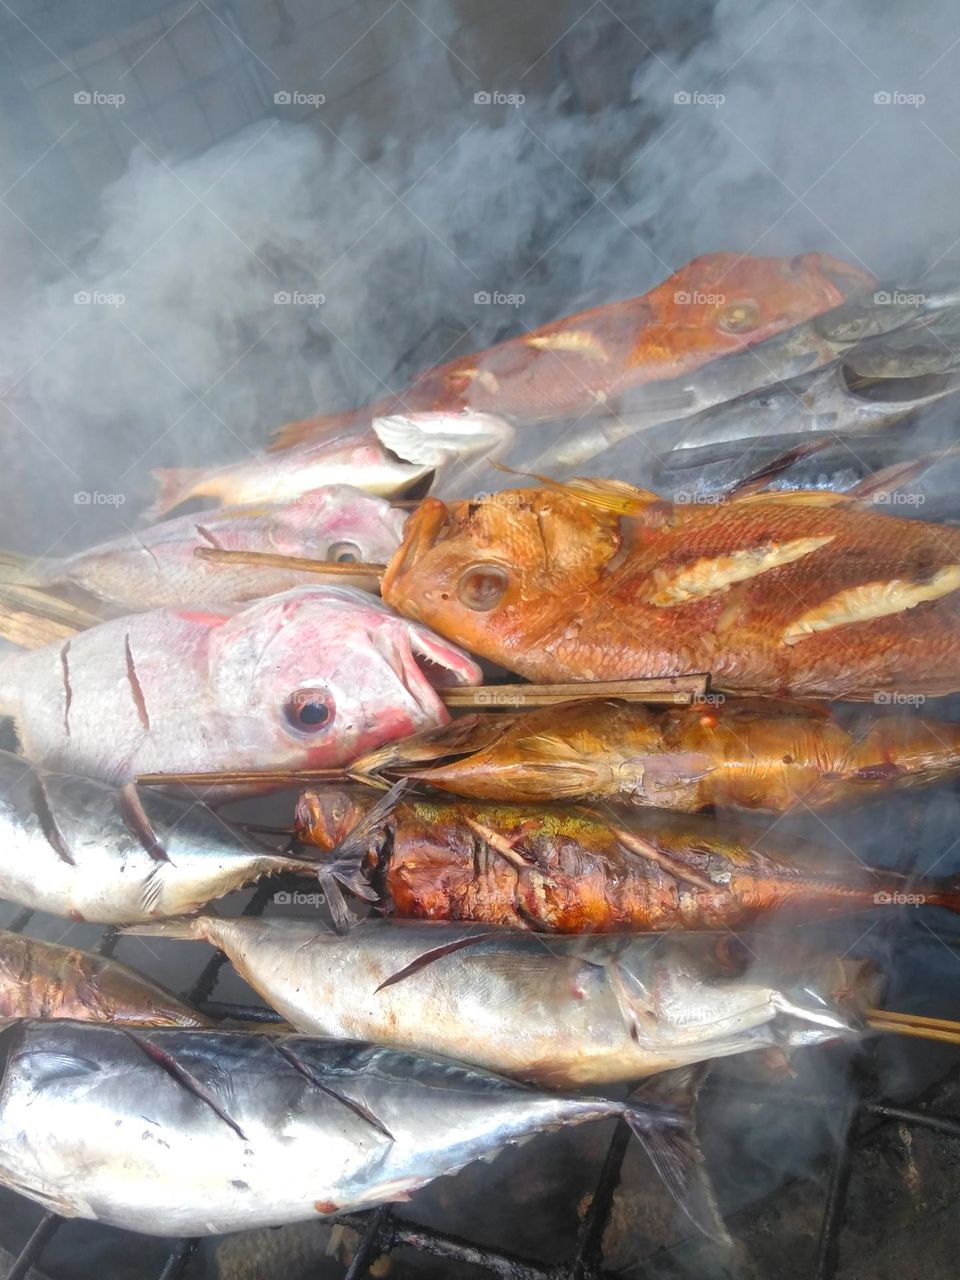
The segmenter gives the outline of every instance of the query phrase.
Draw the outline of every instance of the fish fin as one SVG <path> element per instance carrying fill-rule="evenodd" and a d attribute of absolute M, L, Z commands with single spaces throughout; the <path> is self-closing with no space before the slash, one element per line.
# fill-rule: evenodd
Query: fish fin
<path fill-rule="evenodd" d="M 346 432 L 368 427 L 373 417 L 384 414 L 390 401 L 385 400 L 372 406 L 300 419 L 284 424 L 272 431 L 269 452 L 277 452 L 302 445 L 340 436 Z"/>
<path fill-rule="evenodd" d="M 375 994 L 415 974 L 434 962 L 446 956 L 457 952 L 474 944 L 496 936 L 492 931 L 470 935 L 428 950 L 422 953 L 404 967 L 388 977 L 375 990 Z"/>
<path fill-rule="evenodd" d="M 29 587 L 41 587 L 52 585 L 55 561 L 42 558 L 29 557 L 12 551 L 0 550 L 0 583 L 6 583 Z"/>
<path fill-rule="evenodd" d="M 724 495 L 727 500 L 739 500 L 764 489 L 774 479 L 796 463 L 824 449 L 834 442 L 830 438 L 805 441 L 784 452 L 728 489 Z"/>
<path fill-rule="evenodd" d="M 357 759 L 350 766 L 350 772 L 366 777 L 395 769 L 401 769 L 458 756 L 470 754 L 496 740 L 504 731 L 502 720 L 512 720 L 512 717 L 494 717 L 480 713 L 473 713 L 407 738 L 392 742 Z"/>
<path fill-rule="evenodd" d="M 695 1226 L 714 1242 L 729 1248 L 732 1242 L 720 1215 L 695 1127 L 695 1113 L 698 1093 L 709 1067 L 702 1064 L 695 1065 L 659 1074 L 632 1093 L 626 1104 L 625 1119 L 649 1157 L 668 1190 Z"/>
<path fill-rule="evenodd" d="M 426 429 L 426 423 L 436 418 L 435 414 L 411 414 L 392 414 L 373 419 L 372 429 L 382 445 L 404 461 L 416 465 L 439 467 L 458 457 L 491 454 L 495 456 L 511 444 L 514 437 L 513 429 L 505 420 L 486 414 L 472 436 Z M 469 421 L 469 415 L 465 415 L 464 421 Z"/>
<path fill-rule="evenodd" d="M 120 935 L 162 937 L 186 940 L 205 940 L 204 923 L 203 917 L 192 917 L 190 918 L 171 919 L 123 927 L 119 931 Z"/>
<path fill-rule="evenodd" d="M 855 505 L 858 500 L 849 494 L 822 490 L 797 490 L 782 492 L 750 492 L 732 499 L 732 503 L 743 504 L 767 502 L 800 507 L 828 507 L 842 505 Z"/>
<path fill-rule="evenodd" d="M 159 468 L 152 471 L 151 475 L 157 486 L 157 493 L 154 501 L 142 514 L 149 523 L 159 519 L 183 503 L 194 497 L 201 496 L 201 487 L 208 468 Z"/>
<path fill-rule="evenodd" d="M 343 896 L 343 889 L 372 904 L 379 900 L 378 896 L 362 877 L 362 861 L 370 845 L 384 822 L 409 786 L 407 780 L 401 779 L 375 801 L 346 836 L 317 867 L 317 875 L 333 920 L 335 930 L 341 934 L 348 932 L 355 922 Z"/>
<path fill-rule="evenodd" d="M 948 458 L 955 458 L 960 455 L 960 448 L 955 446 L 947 449 L 921 454 L 914 458 L 894 463 L 867 477 L 847 492 L 861 501 L 872 498 L 878 493 L 901 488 L 904 483 L 916 479 L 932 466 Z"/>
<path fill-rule="evenodd" d="M 51 593 L 23 585 L 0 581 L 0 636 L 23 648 L 34 649 L 56 642 L 61 643 L 78 632 L 99 625 L 103 618 L 87 610 L 74 605 Z"/>
<path fill-rule="evenodd" d="M 637 515 L 654 503 L 666 502 L 656 494 L 623 481 L 588 477 L 578 477 L 565 481 L 560 481 L 535 473 L 521 471 L 493 461 L 492 466 L 506 473 L 536 480 L 547 488 L 564 493 L 591 507 L 621 515 Z"/>
<path fill-rule="evenodd" d="M 652 841 L 620 827 L 611 827 L 611 831 L 622 848 L 633 854 L 649 860 L 677 879 L 709 892 L 716 887 L 710 880 L 687 866 L 680 860 L 660 848 Z"/>

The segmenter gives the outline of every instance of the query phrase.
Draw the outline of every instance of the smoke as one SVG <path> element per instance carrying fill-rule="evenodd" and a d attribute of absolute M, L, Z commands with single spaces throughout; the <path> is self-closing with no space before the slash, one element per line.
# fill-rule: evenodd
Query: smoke
<path fill-rule="evenodd" d="M 954 16 L 941 0 L 905 12 L 894 4 L 720 3 L 713 11 L 657 28 L 637 11 L 571 7 L 569 33 L 537 63 L 550 83 L 534 94 L 522 72 L 498 90 L 506 104 L 475 102 L 477 76 L 449 74 L 453 9 L 439 8 L 411 33 L 378 84 L 379 100 L 397 103 L 392 132 L 359 111 L 337 126 L 265 118 L 214 148 L 177 164 L 139 145 L 121 178 L 105 189 L 91 227 L 81 229 L 68 192 L 20 216 L 52 228 L 6 312 L 0 360 L 10 465 L 30 495 L 36 519 L 11 510 L 0 535 L 23 549 L 43 551 L 58 537 L 84 540 L 131 519 L 149 494 L 148 470 L 157 465 L 199 465 L 245 457 L 288 418 L 360 403 L 454 352 L 474 349 L 585 305 L 640 293 L 695 254 L 720 248 L 787 254 L 821 247 L 880 273 L 914 276 L 951 251 L 960 179 Z M 581 109 L 596 97 L 596 68 L 608 62 L 625 69 L 600 110 Z M 122 496 L 87 513 L 77 513 L 76 491 Z M 489 30 L 473 26 L 463 66 L 476 62 Z"/>

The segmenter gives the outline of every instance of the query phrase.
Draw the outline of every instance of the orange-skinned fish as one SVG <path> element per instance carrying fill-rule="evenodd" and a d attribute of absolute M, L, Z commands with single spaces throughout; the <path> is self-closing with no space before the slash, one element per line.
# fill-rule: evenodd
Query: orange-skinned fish
<path fill-rule="evenodd" d="M 742 694 L 860 699 L 946 694 L 960 689 L 960 529 L 886 515 L 843 495 L 820 492 L 762 493 L 701 505 L 679 505 L 617 481 L 577 480 L 446 504 L 428 497 L 408 522 L 402 544 L 382 580 L 382 595 L 398 612 L 423 622 L 482 656 L 536 682 L 602 680 L 710 672 L 715 689 Z"/>
<path fill-rule="evenodd" d="M 807 253 L 791 258 L 767 258 L 720 251 L 695 258 L 644 295 L 582 311 L 489 348 L 422 372 L 405 390 L 357 411 L 310 418 L 285 425 L 277 434 L 274 448 L 287 448 L 344 429 L 367 425 L 373 418 L 394 413 L 479 411 L 500 414 L 517 423 L 609 412 L 635 387 L 679 376 L 710 361 L 762 341 L 833 308 L 876 283 L 867 273 L 823 253 Z"/>
<path fill-rule="evenodd" d="M 743 927 L 772 911 L 787 908 L 812 918 L 913 902 L 960 911 L 960 890 L 953 879 L 922 880 L 868 867 L 853 857 L 822 849 L 777 830 L 717 821 L 706 816 L 643 809 L 620 815 L 561 805 L 522 806 L 480 802 L 398 798 L 395 792 L 381 799 L 336 790 L 304 792 L 297 805 L 297 837 L 327 851 L 320 878 L 341 929 L 348 919 L 344 903 L 337 901 L 336 881 L 355 893 L 359 884 L 370 884 L 387 910 L 397 917 L 486 923 L 558 933 L 732 929 Z"/>
<path fill-rule="evenodd" d="M 709 697 L 698 705 L 657 708 L 619 700 L 585 700 L 508 714 L 475 714 L 390 744 L 354 762 L 352 773 L 407 778 L 462 797 L 527 804 L 563 800 L 608 801 L 689 812 L 723 806 L 782 812 L 801 802 L 810 809 L 855 804 L 894 788 L 931 784 L 960 774 L 960 726 L 893 708 L 834 712 L 821 702 Z"/>

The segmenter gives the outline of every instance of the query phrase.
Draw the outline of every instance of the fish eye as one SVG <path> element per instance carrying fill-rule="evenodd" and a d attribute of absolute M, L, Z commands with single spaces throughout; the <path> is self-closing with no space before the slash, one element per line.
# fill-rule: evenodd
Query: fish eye
<path fill-rule="evenodd" d="M 726 331 L 735 334 L 749 331 L 757 327 L 760 320 L 760 309 L 757 303 L 749 299 L 745 299 L 730 304 L 722 308 L 719 314 L 718 321 L 719 326 Z"/>
<path fill-rule="evenodd" d="M 284 715 L 291 726 L 303 733 L 312 734 L 328 728 L 334 719 L 335 710 L 333 700 L 327 690 L 312 688 L 297 690 L 289 696 L 284 707 Z"/>
<path fill-rule="evenodd" d="M 731 934 L 719 938 L 714 945 L 714 959 L 718 967 L 726 973 L 733 975 L 742 974 L 747 968 L 750 956 L 749 948 L 736 935 Z"/>
<path fill-rule="evenodd" d="M 340 541 L 330 545 L 325 556 L 325 560 L 341 563 L 350 563 L 362 561 L 363 555 L 361 548 L 355 543 L 350 541 Z"/>
<path fill-rule="evenodd" d="M 509 584 L 509 579 L 505 570 L 500 566 L 491 564 L 476 564 L 467 569 L 460 578 L 457 589 L 457 597 L 466 607 L 474 611 L 483 612 L 491 610 L 500 602 Z"/>

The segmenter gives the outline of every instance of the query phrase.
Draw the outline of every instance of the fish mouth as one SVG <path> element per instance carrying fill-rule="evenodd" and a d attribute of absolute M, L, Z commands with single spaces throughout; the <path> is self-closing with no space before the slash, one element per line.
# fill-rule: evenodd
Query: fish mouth
<path fill-rule="evenodd" d="M 447 723 L 449 715 L 438 691 L 454 687 L 482 684 L 483 676 L 480 667 L 463 651 L 423 628 L 408 623 L 407 630 L 409 645 L 402 662 L 402 679 L 408 691 L 421 708 L 426 724 Z"/>
<path fill-rule="evenodd" d="M 395 602 L 403 597 L 402 579 L 415 567 L 418 557 L 433 545 L 448 516 L 447 506 L 437 498 L 425 498 L 419 508 L 408 519 L 400 546 L 392 558 L 381 581 L 381 596 L 391 606 L 397 607 Z"/>

